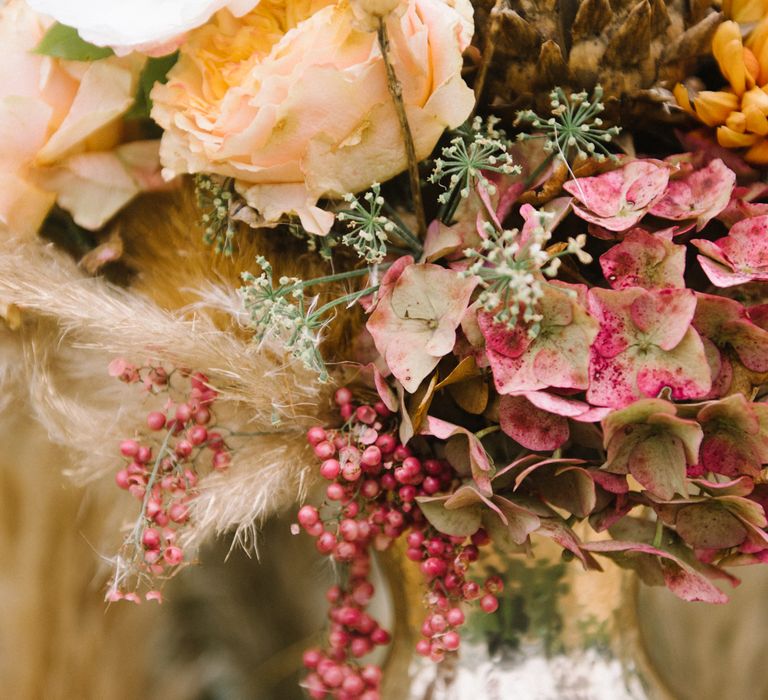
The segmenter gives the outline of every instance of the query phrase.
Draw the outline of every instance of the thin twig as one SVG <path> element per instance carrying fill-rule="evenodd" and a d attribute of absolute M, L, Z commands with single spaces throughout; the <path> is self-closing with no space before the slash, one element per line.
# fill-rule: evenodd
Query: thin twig
<path fill-rule="evenodd" d="M 490 20 L 488 30 L 485 39 L 481 62 L 474 85 L 475 103 L 475 108 L 473 114 L 479 105 L 484 90 L 488 72 L 493 55 L 497 37 L 500 28 L 502 11 L 503 6 L 506 5 L 506 0 L 497 0 L 490 14 Z"/>
<path fill-rule="evenodd" d="M 426 235 L 427 228 L 421 191 L 420 178 L 413 137 L 409 124 L 402 96 L 402 88 L 390 59 L 390 50 L 389 39 L 385 20 L 382 16 L 378 21 L 377 36 L 386 70 L 388 87 L 397 114 L 406 151 L 413 203 L 416 216 L 419 236 L 423 240 Z"/>

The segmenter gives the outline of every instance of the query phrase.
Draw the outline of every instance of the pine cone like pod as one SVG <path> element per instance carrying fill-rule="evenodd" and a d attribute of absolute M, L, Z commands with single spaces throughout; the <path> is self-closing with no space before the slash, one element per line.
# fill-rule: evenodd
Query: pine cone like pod
<path fill-rule="evenodd" d="M 650 115 L 653 120 L 670 118 L 666 91 L 693 72 L 698 58 L 710 53 L 711 38 L 722 19 L 712 0 L 501 0 L 474 0 L 479 46 L 484 47 L 493 22 L 493 8 L 497 6 L 496 33 L 491 42 L 493 53 L 483 93 L 483 102 L 500 106 L 546 110 L 549 90 L 556 85 L 569 90 L 591 89 L 598 84 L 602 85 L 609 116 Z"/>

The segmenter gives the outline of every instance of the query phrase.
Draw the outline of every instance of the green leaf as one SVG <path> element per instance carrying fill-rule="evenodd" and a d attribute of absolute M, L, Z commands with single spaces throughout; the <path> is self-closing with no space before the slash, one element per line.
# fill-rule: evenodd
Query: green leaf
<path fill-rule="evenodd" d="M 114 54 L 111 48 L 96 46 L 87 42 L 80 37 L 76 29 L 56 22 L 47 32 L 33 52 L 39 54 L 67 60 L 82 61 L 93 61 L 105 58 Z"/>
<path fill-rule="evenodd" d="M 163 83 L 167 82 L 167 74 L 176 63 L 179 55 L 178 51 L 162 57 L 148 59 L 140 75 L 137 92 L 134 104 L 126 114 L 126 118 L 133 119 L 149 118 L 152 107 L 150 95 L 152 89 L 157 82 Z"/>
<path fill-rule="evenodd" d="M 446 497 L 418 497 L 417 501 L 422 512 L 432 526 L 442 533 L 452 536 L 470 536 L 477 531 L 481 523 L 481 506 L 473 505 L 452 509 L 445 509 Z"/>

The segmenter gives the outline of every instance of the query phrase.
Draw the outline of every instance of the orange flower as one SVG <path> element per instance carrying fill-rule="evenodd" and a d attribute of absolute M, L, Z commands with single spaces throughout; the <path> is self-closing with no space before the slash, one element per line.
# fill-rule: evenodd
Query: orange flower
<path fill-rule="evenodd" d="M 765 17 L 768 12 L 768 0 L 723 0 L 722 5 L 722 10 L 727 18 L 740 23 L 750 23 L 759 21 Z"/>
<path fill-rule="evenodd" d="M 717 141 L 726 148 L 748 148 L 744 156 L 749 163 L 768 165 L 768 145 L 765 140 L 768 135 L 768 17 L 762 6 L 768 5 L 768 0 L 733 0 L 724 4 L 725 13 L 741 21 L 762 18 L 744 44 L 739 24 L 735 21 L 724 21 L 717 30 L 712 43 L 712 51 L 722 73 L 730 87 L 720 91 L 702 91 L 691 96 L 685 86 L 678 84 L 673 91 L 679 106 L 708 126 L 717 128 Z"/>

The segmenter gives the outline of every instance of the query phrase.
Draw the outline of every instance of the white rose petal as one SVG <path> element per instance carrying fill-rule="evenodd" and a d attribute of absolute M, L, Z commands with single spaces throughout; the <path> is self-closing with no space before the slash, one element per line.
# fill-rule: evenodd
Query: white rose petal
<path fill-rule="evenodd" d="M 37 11 L 52 17 L 62 24 L 76 28 L 82 39 L 99 46 L 110 46 L 119 55 L 124 55 L 133 50 L 160 53 L 166 48 L 168 53 L 175 49 L 174 41 L 186 32 L 203 24 L 216 12 L 226 8 L 236 16 L 245 14 L 258 4 L 259 0 L 101 0 L 27 0 L 28 4 Z"/>

